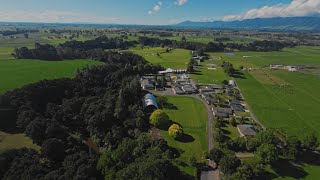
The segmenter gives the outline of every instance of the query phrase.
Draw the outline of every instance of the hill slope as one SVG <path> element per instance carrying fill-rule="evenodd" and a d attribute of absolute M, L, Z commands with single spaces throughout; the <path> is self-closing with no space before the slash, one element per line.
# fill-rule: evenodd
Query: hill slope
<path fill-rule="evenodd" d="M 257 29 L 264 30 L 262 29 L 271 30 L 286 30 L 299 31 L 303 30 L 308 31 L 320 31 L 320 17 L 278 17 L 274 18 L 262 18 L 232 21 L 227 22 L 227 21 L 202 22 L 197 22 L 187 21 L 177 24 L 177 26 L 184 27 L 196 27 L 215 28 L 238 29 Z"/>

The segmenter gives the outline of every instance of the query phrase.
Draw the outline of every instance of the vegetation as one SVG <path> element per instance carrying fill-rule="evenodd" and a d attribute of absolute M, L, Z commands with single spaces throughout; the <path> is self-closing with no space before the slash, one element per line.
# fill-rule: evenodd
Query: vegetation
<path fill-rule="evenodd" d="M 203 103 L 196 99 L 191 97 L 184 97 L 166 96 L 168 103 L 172 104 L 175 107 L 170 106 L 164 110 L 169 116 L 172 121 L 182 126 L 184 133 L 182 137 L 177 139 L 174 139 L 169 135 L 167 130 L 161 130 L 161 134 L 168 143 L 168 145 L 176 149 L 176 153 L 178 157 L 176 160 L 176 163 L 181 170 L 186 173 L 192 176 L 196 176 L 196 169 L 192 164 L 190 160 L 191 156 L 195 158 L 197 162 L 201 162 L 203 158 L 203 153 L 207 151 L 208 147 L 207 126 L 207 112 L 205 107 Z"/>
<path fill-rule="evenodd" d="M 150 119 L 150 123 L 154 125 L 155 126 L 160 127 L 164 127 L 168 125 L 169 123 L 169 116 L 163 111 L 159 109 L 155 111 L 151 114 Z"/>
<path fill-rule="evenodd" d="M 183 135 L 183 128 L 177 124 L 174 124 L 170 126 L 168 130 L 169 136 L 173 137 L 174 139 L 181 138 Z"/>

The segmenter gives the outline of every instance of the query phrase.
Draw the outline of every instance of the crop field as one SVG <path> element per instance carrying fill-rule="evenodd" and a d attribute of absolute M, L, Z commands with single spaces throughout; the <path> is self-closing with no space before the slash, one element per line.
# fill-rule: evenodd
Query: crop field
<path fill-rule="evenodd" d="M 183 128 L 186 135 L 183 138 L 183 140 L 177 141 L 168 135 L 168 131 L 161 131 L 162 135 L 169 145 L 179 150 L 181 153 L 177 163 L 180 168 L 185 172 L 189 174 L 194 176 L 196 171 L 190 164 L 189 161 L 190 157 L 195 156 L 198 160 L 202 160 L 201 159 L 203 152 L 207 151 L 208 147 L 207 126 L 207 113 L 206 108 L 203 103 L 196 99 L 189 97 L 175 97 L 167 96 L 169 103 L 171 103 L 177 107 L 177 110 L 164 110 L 169 116 L 171 120 L 180 124 Z"/>
<path fill-rule="evenodd" d="M 137 47 L 129 50 L 130 51 L 134 53 L 138 54 L 142 56 L 149 62 L 153 64 L 158 64 L 166 68 L 179 69 L 186 69 L 187 65 L 191 58 L 191 51 L 180 49 L 175 49 L 170 52 L 166 53 L 166 48 L 156 48 L 146 47 L 142 49 Z"/>

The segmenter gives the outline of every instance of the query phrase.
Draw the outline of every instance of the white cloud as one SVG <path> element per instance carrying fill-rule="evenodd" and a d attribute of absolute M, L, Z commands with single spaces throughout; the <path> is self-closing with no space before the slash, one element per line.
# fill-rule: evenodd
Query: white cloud
<path fill-rule="evenodd" d="M 72 23 L 70 22 L 78 23 L 82 22 L 91 23 L 115 23 L 119 21 L 121 19 L 117 18 L 107 17 L 97 16 L 90 14 L 81 13 L 77 12 L 63 11 L 55 11 L 51 10 L 41 11 L 34 11 L 18 10 L 14 11 L 10 10 L 10 11 L 1 10 L 0 13 L 0 22 L 47 22 L 51 23 L 58 22 L 67 22 Z"/>
<path fill-rule="evenodd" d="M 149 10 L 148 13 L 150 15 L 154 14 L 160 11 L 162 7 L 162 3 L 163 4 L 160 0 L 157 4 L 158 5 L 156 5 L 151 9 L 153 10 Z"/>
<path fill-rule="evenodd" d="M 176 5 L 181 6 L 182 6 L 187 3 L 188 0 L 177 0 L 176 3 Z"/>
<path fill-rule="evenodd" d="M 293 1 L 289 4 L 280 4 L 272 6 L 265 6 L 259 9 L 252 9 L 241 15 L 233 15 L 225 16 L 222 20 L 229 21 L 236 20 L 249 19 L 260 18 L 281 17 L 286 17 L 305 16 L 319 14 L 320 14 L 320 0 L 291 0 Z"/>

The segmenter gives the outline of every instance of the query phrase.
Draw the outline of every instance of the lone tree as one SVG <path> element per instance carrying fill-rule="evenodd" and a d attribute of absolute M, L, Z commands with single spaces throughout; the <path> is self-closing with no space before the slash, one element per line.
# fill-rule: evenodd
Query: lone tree
<path fill-rule="evenodd" d="M 154 125 L 155 126 L 159 127 L 161 126 L 165 126 L 169 124 L 169 118 L 167 114 L 163 111 L 158 109 L 158 110 L 155 111 L 151 114 L 150 119 L 150 123 Z"/>
<path fill-rule="evenodd" d="M 183 128 L 177 124 L 174 124 L 170 126 L 168 132 L 169 130 L 169 135 L 174 138 L 175 138 L 175 139 L 180 137 L 182 136 L 184 132 L 183 133 Z"/>
<path fill-rule="evenodd" d="M 234 154 L 226 154 L 225 156 L 221 158 L 219 165 L 220 165 L 221 172 L 226 173 L 224 174 L 228 174 L 230 175 L 236 172 L 237 169 L 241 164 L 240 158 L 239 160 Z"/>

